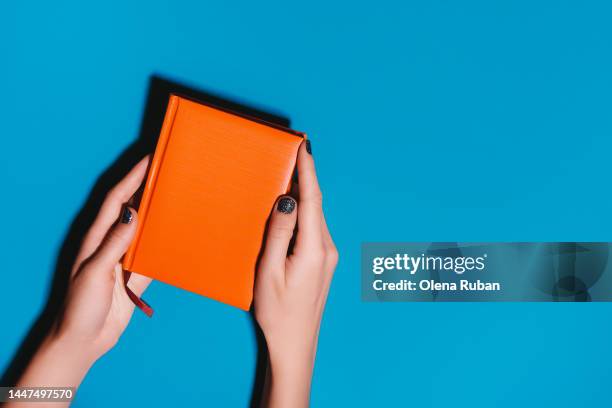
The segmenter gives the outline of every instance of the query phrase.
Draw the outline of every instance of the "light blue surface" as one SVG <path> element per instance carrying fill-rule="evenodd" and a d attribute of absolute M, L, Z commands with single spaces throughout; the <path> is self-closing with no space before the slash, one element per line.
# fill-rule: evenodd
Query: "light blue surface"
<path fill-rule="evenodd" d="M 0 368 L 6 366 L 46 298 L 56 254 L 67 228 L 99 175 L 139 133 L 149 77 L 154 73 L 291 117 L 293 126 L 310 134 L 324 194 L 327 217 L 341 256 L 322 327 L 312 398 L 313 406 L 388 406 L 436 407 L 547 406 L 610 406 L 612 306 L 608 304 L 367 304 L 360 301 L 359 249 L 361 241 L 611 241 L 612 53 L 611 7 L 605 2 L 468 1 L 376 2 L 366 6 L 356 2 L 259 3 L 150 1 L 85 3 L 60 1 L 35 4 L 12 2 L 0 6 L 0 98 L 2 199 L 2 255 Z M 156 282 L 145 295 L 157 310 L 153 320 L 137 314 L 117 347 L 93 368 L 79 391 L 76 407 L 247 406 L 256 362 L 254 338 L 246 313 Z"/>

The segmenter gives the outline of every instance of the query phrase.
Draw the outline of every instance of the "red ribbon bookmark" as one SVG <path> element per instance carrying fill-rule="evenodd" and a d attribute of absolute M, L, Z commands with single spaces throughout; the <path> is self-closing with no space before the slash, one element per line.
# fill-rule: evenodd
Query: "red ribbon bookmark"
<path fill-rule="evenodd" d="M 137 307 L 142 311 L 149 317 L 153 317 L 154 311 L 150 305 L 141 298 L 140 298 L 135 294 L 133 292 L 127 285 L 128 282 L 131 275 L 132 274 L 128 272 L 124 274 L 125 288 L 126 292 L 133 303 Z"/>

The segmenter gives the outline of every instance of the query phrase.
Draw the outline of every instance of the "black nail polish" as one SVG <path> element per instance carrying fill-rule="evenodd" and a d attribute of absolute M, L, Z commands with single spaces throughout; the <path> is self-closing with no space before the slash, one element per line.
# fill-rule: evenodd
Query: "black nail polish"
<path fill-rule="evenodd" d="M 123 210 L 121 218 L 121 223 L 128 224 L 132 221 L 133 217 L 133 216 L 132 212 L 127 208 L 129 207 L 125 207 Z"/>
<path fill-rule="evenodd" d="M 312 155 L 311 143 L 310 140 L 307 140 L 305 141 L 306 145 L 306 149 L 307 153 L 310 153 L 308 154 Z"/>
<path fill-rule="evenodd" d="M 287 214 L 291 214 L 294 210 L 296 206 L 296 203 L 294 199 L 289 197 L 284 197 L 279 200 L 279 201 L 277 205 L 277 210 L 280 212 Z"/>

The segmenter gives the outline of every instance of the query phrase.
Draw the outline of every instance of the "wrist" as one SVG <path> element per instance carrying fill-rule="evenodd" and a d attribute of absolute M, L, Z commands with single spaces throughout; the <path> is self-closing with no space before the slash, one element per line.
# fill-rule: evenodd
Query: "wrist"
<path fill-rule="evenodd" d="M 97 359 L 96 355 L 91 351 L 91 347 L 63 336 L 53 335 L 49 335 L 42 343 L 19 382 L 19 386 L 47 386 L 78 387 L 88 371 Z"/>
<path fill-rule="evenodd" d="M 41 347 L 46 353 L 52 354 L 66 360 L 70 365 L 91 367 L 98 359 L 101 355 L 92 341 L 79 340 L 68 335 L 51 335 L 46 338 Z"/>
<path fill-rule="evenodd" d="M 303 373 L 307 372 L 311 373 L 313 369 L 317 345 L 317 340 L 316 335 L 309 336 L 305 335 L 299 336 L 266 336 L 266 339 L 270 364 L 275 371 L 280 372 L 292 373 L 297 372 Z"/>

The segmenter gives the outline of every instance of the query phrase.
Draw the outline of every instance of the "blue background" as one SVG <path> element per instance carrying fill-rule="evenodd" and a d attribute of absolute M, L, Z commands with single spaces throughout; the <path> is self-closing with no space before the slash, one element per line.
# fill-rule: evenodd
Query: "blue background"
<path fill-rule="evenodd" d="M 150 77 L 156 74 L 291 117 L 293 127 L 308 132 L 312 139 L 330 226 L 341 255 L 322 328 L 312 395 L 312 406 L 559 406 L 606 406 L 610 404 L 612 308 L 609 304 L 385 304 L 361 303 L 359 254 L 361 241 L 513 241 L 612 240 L 610 169 L 612 88 L 611 9 L 605 2 L 525 1 L 448 1 L 341 3 L 308 1 L 300 4 L 248 2 L 108 1 L 95 4 L 59 1 L 34 4 L 11 2 L 0 7 L 0 89 L 2 212 L 2 282 L 0 286 L 0 369 L 6 366 L 46 299 L 55 259 L 68 227 L 98 176 L 138 136 Z M 117 347 L 96 364 L 81 387 L 75 406 L 247 406 L 254 375 L 256 345 L 247 313 L 156 282 L 145 295 L 157 311 L 151 321 L 138 312 Z"/>

